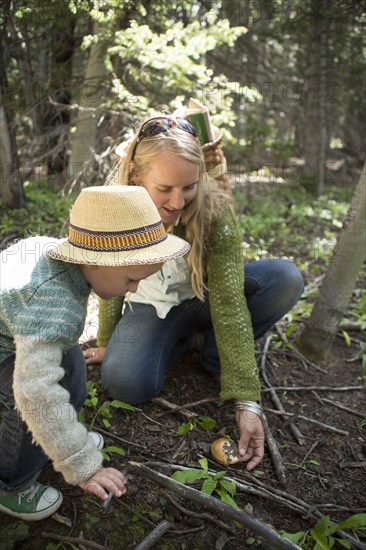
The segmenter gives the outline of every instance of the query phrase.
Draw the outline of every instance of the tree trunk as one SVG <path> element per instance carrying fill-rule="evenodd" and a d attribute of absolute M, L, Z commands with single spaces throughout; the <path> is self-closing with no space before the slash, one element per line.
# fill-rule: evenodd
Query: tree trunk
<path fill-rule="evenodd" d="M 92 160 L 96 145 L 97 130 L 99 120 L 97 111 L 103 96 L 103 82 L 107 75 L 107 71 L 104 60 L 105 56 L 105 43 L 99 41 L 91 45 L 88 61 L 86 65 L 84 81 L 80 91 L 78 102 L 79 108 L 73 125 L 75 129 L 72 135 L 72 141 L 68 172 L 69 180 L 73 189 L 81 180 L 83 170 L 89 168 L 86 164 Z M 101 34 L 98 23 L 94 22 L 93 29 L 93 34 L 101 37 Z"/>
<path fill-rule="evenodd" d="M 338 330 L 340 322 L 346 310 L 359 273 L 366 256 L 366 162 L 363 170 L 347 215 L 344 227 L 340 234 L 329 266 L 318 297 L 313 308 L 311 315 L 297 341 L 300 351 L 307 357 L 313 360 L 321 360 L 326 356 L 331 347 L 334 337 Z"/>
<path fill-rule="evenodd" d="M 0 44 L 0 143 L 0 197 L 4 205 L 15 208 L 23 207 L 25 203 L 25 197 L 19 170 L 19 163 L 17 151 L 16 134 L 16 127 L 11 109 L 12 99 L 9 95 L 8 90 L 8 83 L 6 73 L 7 61 L 7 57 L 4 52 L 4 32 L 0 32 L 1 39 Z"/>
<path fill-rule="evenodd" d="M 7 4 L 8 10 L 7 14 L 8 18 L 8 26 L 12 39 L 16 58 L 22 75 L 23 93 L 24 101 L 31 114 L 35 133 L 37 136 L 41 135 L 43 130 L 42 119 L 42 106 L 37 95 L 37 83 L 32 65 L 30 50 L 28 43 L 20 28 L 16 23 L 13 13 L 10 10 L 10 3 Z"/>
<path fill-rule="evenodd" d="M 320 16 L 320 57 L 319 92 L 319 141 L 318 164 L 318 171 L 317 194 L 319 196 L 323 193 L 325 181 L 326 161 L 328 147 L 327 114 L 327 84 L 328 46 L 328 28 L 323 12 Z M 325 0 L 324 5 L 325 13 L 327 13 L 328 0 Z"/>
<path fill-rule="evenodd" d="M 305 161 L 305 176 L 310 190 L 316 191 L 318 195 L 323 192 L 326 156 L 329 140 L 327 126 L 326 106 L 327 98 L 327 54 L 328 48 L 327 17 L 327 2 L 322 4 L 315 0 L 311 0 L 311 24 L 307 55 L 307 64 L 305 72 L 304 97 L 303 153 Z"/>
<path fill-rule="evenodd" d="M 23 188 L 20 176 L 15 137 L 13 128 L 15 127 L 11 122 L 4 107 L 0 105 L 0 165 L 1 169 L 0 174 L 0 197 L 5 205 L 14 208 L 20 208 L 24 206 L 25 200 Z"/>

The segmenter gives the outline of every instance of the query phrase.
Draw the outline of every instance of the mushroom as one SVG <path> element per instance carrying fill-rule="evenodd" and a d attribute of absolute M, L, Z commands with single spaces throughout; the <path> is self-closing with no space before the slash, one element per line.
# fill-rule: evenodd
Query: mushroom
<path fill-rule="evenodd" d="M 214 459 L 218 462 L 225 465 L 238 463 L 239 457 L 237 446 L 233 440 L 223 437 L 214 441 L 211 446 L 211 453 Z"/>

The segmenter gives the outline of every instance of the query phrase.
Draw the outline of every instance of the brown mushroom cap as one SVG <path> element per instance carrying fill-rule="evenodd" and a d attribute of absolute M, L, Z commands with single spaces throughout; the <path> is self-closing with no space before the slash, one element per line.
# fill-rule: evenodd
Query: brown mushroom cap
<path fill-rule="evenodd" d="M 236 464 L 239 460 L 239 456 L 237 447 L 236 443 L 232 440 L 227 438 L 222 437 L 214 441 L 211 446 L 211 453 L 214 459 L 221 464 L 227 465 L 230 464 Z"/>

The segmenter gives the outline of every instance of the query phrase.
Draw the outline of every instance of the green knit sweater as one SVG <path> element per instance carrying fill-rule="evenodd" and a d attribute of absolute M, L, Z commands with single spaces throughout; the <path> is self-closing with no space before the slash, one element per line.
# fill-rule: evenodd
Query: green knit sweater
<path fill-rule="evenodd" d="M 227 208 L 223 216 L 211 229 L 208 241 L 208 252 L 207 267 L 210 307 L 212 320 L 221 363 L 221 389 L 220 396 L 221 400 L 240 399 L 255 401 L 260 401 L 260 386 L 257 367 L 254 354 L 254 341 L 250 315 L 247 307 L 244 291 L 243 246 L 236 219 L 231 209 Z M 99 321 L 98 346 L 106 346 L 121 316 L 123 297 L 105 301 L 100 299 L 99 308 Z"/>
<path fill-rule="evenodd" d="M 16 407 L 32 434 L 33 439 L 53 461 L 55 470 L 61 472 L 68 483 L 78 484 L 87 479 L 102 465 L 103 457 L 84 427 L 77 419 L 77 414 L 70 402 L 70 393 L 59 384 L 65 374 L 61 364 L 63 353 L 77 343 L 84 327 L 87 302 L 90 290 L 77 265 L 55 260 L 47 255 L 47 247 L 56 240 L 43 237 L 33 237 L 18 242 L 0 253 L 0 368 L 3 361 L 15 354 L 13 389 Z"/>

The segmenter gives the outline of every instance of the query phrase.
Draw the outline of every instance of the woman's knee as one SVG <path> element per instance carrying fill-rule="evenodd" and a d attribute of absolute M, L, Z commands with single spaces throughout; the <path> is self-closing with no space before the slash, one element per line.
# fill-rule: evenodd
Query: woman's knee
<path fill-rule="evenodd" d="M 303 278 L 299 269 L 294 263 L 288 260 L 280 259 L 274 261 L 273 270 L 274 284 L 277 285 L 282 296 L 288 300 L 289 304 L 294 305 L 299 300 L 304 288 Z"/>
<path fill-rule="evenodd" d="M 102 363 L 101 376 L 102 389 L 110 399 L 117 399 L 132 404 L 136 404 L 150 399 L 158 394 L 154 384 L 150 376 L 141 369 L 141 364 L 138 365 L 131 362 L 127 363 L 118 362 L 107 355 Z"/>

